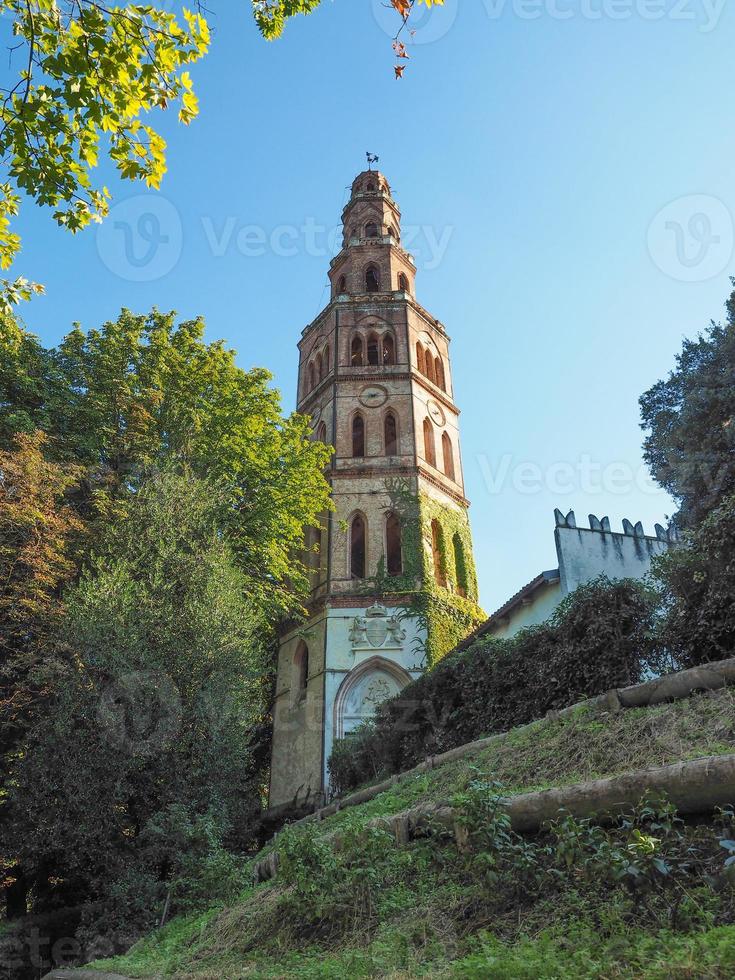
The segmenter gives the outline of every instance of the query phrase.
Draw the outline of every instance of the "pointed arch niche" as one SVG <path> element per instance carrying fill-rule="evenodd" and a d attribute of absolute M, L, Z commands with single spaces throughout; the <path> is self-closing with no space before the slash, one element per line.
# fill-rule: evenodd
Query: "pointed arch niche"
<path fill-rule="evenodd" d="M 338 690 L 334 706 L 334 729 L 336 738 L 341 738 L 359 725 L 373 716 L 379 704 L 389 698 L 398 694 L 412 679 L 409 673 L 398 665 L 380 656 L 374 656 L 355 667 L 346 677 Z"/>

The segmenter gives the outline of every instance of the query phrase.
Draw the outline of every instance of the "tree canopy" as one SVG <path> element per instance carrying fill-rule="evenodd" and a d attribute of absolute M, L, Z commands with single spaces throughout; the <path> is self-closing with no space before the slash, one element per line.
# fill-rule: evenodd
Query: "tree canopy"
<path fill-rule="evenodd" d="M 644 444 L 644 457 L 655 479 L 680 503 L 681 510 L 677 520 L 684 526 L 694 526 L 702 520 L 727 496 L 735 492 L 735 290 L 726 304 L 727 316 L 725 323 L 714 323 L 694 340 L 685 339 L 674 370 L 640 397 L 642 428 L 648 431 Z"/>

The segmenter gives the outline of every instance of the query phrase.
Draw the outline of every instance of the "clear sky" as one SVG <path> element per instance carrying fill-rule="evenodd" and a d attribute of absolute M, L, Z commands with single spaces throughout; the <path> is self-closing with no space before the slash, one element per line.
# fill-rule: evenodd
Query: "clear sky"
<path fill-rule="evenodd" d="M 446 325 L 451 336 L 455 390 L 462 413 L 462 448 L 483 604 L 490 612 L 541 570 L 555 567 L 553 507 L 610 517 L 616 530 L 625 516 L 648 530 L 674 508 L 668 497 L 648 484 L 641 463 L 637 396 L 670 369 L 682 339 L 720 318 L 735 267 L 733 247 L 735 204 L 735 9 L 716 0 L 446 0 L 445 7 L 419 19 L 404 80 L 394 80 L 388 27 L 393 21 L 382 0 L 326 0 L 314 15 L 291 21 L 282 40 L 268 45 L 255 32 L 247 0 L 209 0 L 215 37 L 209 57 L 193 70 L 202 113 L 190 129 L 159 116 L 169 143 L 169 172 L 159 195 L 110 180 L 118 207 L 102 230 L 74 236 L 56 229 L 48 214 L 26 206 L 21 226 L 25 248 L 16 270 L 47 285 L 47 295 L 24 307 L 25 323 L 47 343 L 55 343 L 76 319 L 87 329 L 115 316 L 122 305 L 143 313 L 153 306 L 206 317 L 209 339 L 225 338 L 245 368 L 258 364 L 270 368 L 288 410 L 294 406 L 298 334 L 323 306 L 329 254 L 326 230 L 337 226 L 347 187 L 373 150 L 402 210 L 404 229 L 414 228 L 418 299 Z"/>

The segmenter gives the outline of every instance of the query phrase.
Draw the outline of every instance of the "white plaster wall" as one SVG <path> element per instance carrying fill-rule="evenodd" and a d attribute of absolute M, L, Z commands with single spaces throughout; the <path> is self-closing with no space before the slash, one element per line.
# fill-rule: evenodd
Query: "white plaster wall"
<path fill-rule="evenodd" d="M 424 672 L 421 663 L 423 654 L 415 641 L 425 642 L 425 633 L 414 618 L 401 619 L 401 626 L 406 634 L 399 648 L 388 639 L 381 648 L 361 647 L 354 650 L 349 635 L 355 617 L 364 617 L 367 605 L 346 608 L 332 608 L 327 611 L 327 631 L 324 730 L 324 786 L 328 783 L 327 763 L 335 737 L 335 702 L 340 688 L 353 669 L 377 655 L 404 669 L 414 680 Z M 388 607 L 389 615 L 398 610 L 393 607 Z"/>
<path fill-rule="evenodd" d="M 579 586 L 604 574 L 611 579 L 642 578 L 649 572 L 652 557 L 668 550 L 670 544 L 657 538 L 579 528 L 557 527 L 555 531 L 555 541 L 559 565 L 562 595 L 567 595 Z"/>
<path fill-rule="evenodd" d="M 517 607 L 506 620 L 496 625 L 490 632 L 492 636 L 499 638 L 509 638 L 524 628 L 545 622 L 552 615 L 562 596 L 560 584 L 558 581 L 538 589 L 532 600 Z"/>

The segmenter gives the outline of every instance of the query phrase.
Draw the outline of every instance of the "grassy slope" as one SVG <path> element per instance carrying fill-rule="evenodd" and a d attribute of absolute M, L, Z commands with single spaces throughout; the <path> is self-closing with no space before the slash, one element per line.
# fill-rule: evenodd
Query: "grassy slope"
<path fill-rule="evenodd" d="M 459 859 L 453 844 L 432 838 L 398 851 L 381 840 L 357 844 L 349 893 L 315 880 L 306 901 L 278 882 L 247 890 L 235 906 L 176 920 L 106 966 L 132 977 L 178 976 L 203 978 L 404 976 L 529 978 L 624 977 L 730 977 L 735 975 L 735 926 L 731 926 L 734 900 L 695 880 L 677 900 L 677 932 L 665 929 L 670 910 L 651 902 L 641 907 L 622 891 L 604 894 L 591 883 L 570 877 L 563 887 L 530 898 L 522 893 L 501 904 L 484 877 Z M 735 750 L 735 699 L 729 691 L 658 707 L 633 710 L 601 720 L 580 711 L 573 718 L 542 722 L 471 758 L 410 778 L 366 804 L 338 814 L 311 830 L 321 836 L 337 829 L 353 838 L 372 816 L 400 811 L 421 800 L 444 800 L 463 790 L 479 770 L 502 783 L 506 793 L 540 788 Z M 692 842 L 711 848 L 718 862 L 715 830 L 710 826 L 692 829 Z"/>

